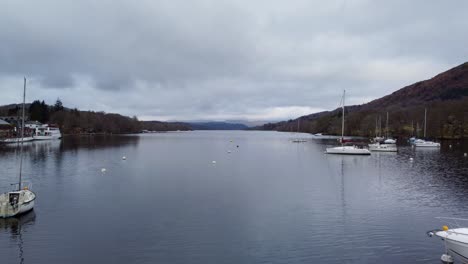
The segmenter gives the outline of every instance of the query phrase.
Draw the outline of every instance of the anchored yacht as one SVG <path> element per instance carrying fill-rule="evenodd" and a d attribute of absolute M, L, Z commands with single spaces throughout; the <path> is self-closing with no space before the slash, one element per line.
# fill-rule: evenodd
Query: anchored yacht
<path fill-rule="evenodd" d="M 360 148 L 354 145 L 349 146 L 345 146 L 344 143 L 345 143 L 344 136 L 345 114 L 345 91 L 343 91 L 342 104 L 342 133 L 340 141 L 341 142 L 341 146 L 326 148 L 326 149 L 325 153 L 330 154 L 336 154 L 357 155 L 370 155 L 371 153 L 368 149 L 362 148 Z"/>
<path fill-rule="evenodd" d="M 453 262 L 454 257 L 461 259 L 463 263 L 468 263 L 468 228 L 462 227 L 461 223 L 468 224 L 468 219 L 458 218 L 440 217 L 436 218 L 440 220 L 449 223 L 449 225 L 444 225 L 441 229 L 437 229 L 426 232 L 428 236 L 431 237 L 435 236 L 440 238 L 444 243 L 446 250 L 445 254 L 442 255 L 441 260 L 448 263 Z"/>
<path fill-rule="evenodd" d="M 12 185 L 18 185 L 18 188 L 16 190 L 0 194 L 0 218 L 4 218 L 11 217 L 24 213 L 33 209 L 36 196 L 33 192 L 29 190 L 29 187 L 24 185 L 22 181 L 22 171 L 24 130 L 23 128 L 21 131 L 20 152 L 19 177 L 18 183 Z M 26 82 L 26 77 L 24 80 L 23 106 L 22 115 L 22 126 L 24 129 L 24 124 L 25 116 L 25 104 Z"/>
<path fill-rule="evenodd" d="M 62 136 L 59 128 L 53 125 L 43 125 L 37 128 L 36 129 L 34 135 L 34 140 L 45 140 L 60 139 Z"/>

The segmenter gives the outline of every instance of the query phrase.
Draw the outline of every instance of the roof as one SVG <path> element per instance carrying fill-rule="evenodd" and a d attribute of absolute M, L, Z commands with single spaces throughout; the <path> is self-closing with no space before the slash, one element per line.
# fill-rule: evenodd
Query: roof
<path fill-rule="evenodd" d="M 41 125 L 43 124 L 38 121 L 26 121 L 25 124 L 32 124 Z"/>
<path fill-rule="evenodd" d="M 5 121 L 0 119 L 0 126 L 11 125 L 11 124 Z"/>

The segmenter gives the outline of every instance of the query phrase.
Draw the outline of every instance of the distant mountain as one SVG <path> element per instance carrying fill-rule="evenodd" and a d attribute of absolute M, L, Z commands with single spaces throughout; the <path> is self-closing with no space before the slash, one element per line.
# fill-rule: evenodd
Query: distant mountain
<path fill-rule="evenodd" d="M 193 130 L 189 124 L 180 122 L 172 122 L 152 121 L 140 121 L 142 130 L 157 131 L 174 131 L 178 130 L 183 131 Z"/>
<path fill-rule="evenodd" d="M 193 122 L 187 124 L 194 130 L 245 130 L 249 128 L 249 127 L 243 124 L 238 123 L 218 122 Z"/>
<path fill-rule="evenodd" d="M 413 135 L 423 136 L 424 109 L 428 108 L 427 136 L 437 138 L 457 138 L 468 137 L 468 63 L 464 63 L 438 75 L 428 80 L 418 82 L 400 89 L 391 94 L 362 105 L 346 106 L 346 135 L 371 136 L 375 134 L 377 117 L 382 117 L 382 128 L 384 128 L 386 112 L 389 111 L 389 135 L 404 137 Z M 256 128 L 263 130 L 296 131 L 300 119 L 300 132 L 335 134 L 340 134 L 341 126 L 341 109 L 336 109 L 332 111 L 327 111 L 304 116 L 297 119 L 263 125 Z"/>

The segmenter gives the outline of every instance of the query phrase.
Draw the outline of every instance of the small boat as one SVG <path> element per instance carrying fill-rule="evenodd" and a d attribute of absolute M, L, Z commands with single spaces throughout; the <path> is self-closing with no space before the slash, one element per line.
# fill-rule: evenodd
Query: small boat
<path fill-rule="evenodd" d="M 32 141 L 35 139 L 32 137 L 25 137 L 21 138 L 10 138 L 2 139 L 1 138 L 0 143 L 14 143 L 27 142 Z"/>
<path fill-rule="evenodd" d="M 372 153 L 367 149 L 363 148 L 359 148 L 356 146 L 337 146 L 339 147 L 335 147 L 327 148 L 326 151 L 327 154 L 335 154 L 354 155 L 369 155 Z"/>
<path fill-rule="evenodd" d="M 423 147 L 440 148 L 441 146 L 441 144 L 436 142 L 423 140 L 424 139 L 415 139 L 413 144 L 417 147 Z M 427 109 L 425 109 L 424 122 L 424 138 L 426 138 L 426 132 L 427 114 Z"/>
<path fill-rule="evenodd" d="M 55 126 L 51 125 L 43 125 L 37 128 L 36 129 L 34 135 L 34 140 L 49 140 L 60 139 L 62 136 L 59 128 Z"/>
<path fill-rule="evenodd" d="M 307 140 L 305 139 L 293 139 L 292 142 L 295 143 L 300 143 L 307 142 Z"/>
<path fill-rule="evenodd" d="M 369 144 L 369 150 L 372 151 L 389 152 L 397 152 L 398 150 L 396 144 L 387 144 L 375 143 L 373 144 Z"/>
<path fill-rule="evenodd" d="M 316 136 L 323 136 L 323 134 L 321 133 L 317 133 L 312 135 Z"/>
<path fill-rule="evenodd" d="M 344 144 L 346 140 L 344 139 L 345 109 L 345 91 L 343 91 L 342 106 L 342 135 L 340 140 L 341 142 L 341 146 L 335 147 L 326 148 L 326 149 L 325 153 L 330 154 L 334 154 L 355 155 L 370 155 L 371 153 L 368 149 L 362 148 L 358 148 L 358 147 L 354 145 L 350 146 L 345 146 Z"/>
<path fill-rule="evenodd" d="M 33 192 L 26 188 L 20 190 L 8 192 L 0 195 L 0 218 L 4 218 L 16 216 L 24 213 L 29 211 L 33 209 L 36 196 Z"/>
<path fill-rule="evenodd" d="M 388 137 L 389 125 L 389 115 L 387 111 L 387 116 L 385 132 L 385 138 L 383 137 L 378 136 L 378 131 L 381 132 L 381 128 L 378 128 L 382 125 L 377 125 L 377 119 L 376 122 L 376 136 L 373 140 L 374 144 L 369 144 L 369 149 L 370 151 L 391 152 L 397 152 L 398 148 L 396 144 L 397 140 Z M 380 120 L 380 116 L 379 119 L 379 123 L 381 123 Z"/>
<path fill-rule="evenodd" d="M 446 253 L 442 256 L 441 260 L 448 262 L 453 262 L 453 257 L 461 258 L 462 262 L 468 263 L 468 228 L 464 227 L 461 227 L 460 223 L 464 223 L 468 224 L 468 219 L 458 218 L 440 217 L 436 218 L 443 221 L 449 223 L 449 225 L 453 225 L 453 228 L 449 228 L 449 226 L 445 225 L 441 229 L 437 229 L 426 232 L 428 236 L 431 237 L 435 236 L 441 238 L 444 242 Z"/>
<path fill-rule="evenodd" d="M 437 142 L 421 140 L 419 139 L 415 141 L 414 144 L 417 147 L 423 147 L 440 148 L 441 146 L 441 144 Z"/>
<path fill-rule="evenodd" d="M 4 218 L 16 216 L 29 211 L 33 209 L 36 196 L 33 192 L 28 189 L 30 188 L 25 185 L 23 189 L 22 180 L 22 172 L 23 150 L 23 141 L 21 141 L 19 145 L 20 145 L 20 165 L 18 187 L 16 190 L 0 194 L 0 218 Z M 21 139 L 24 139 L 24 132 L 25 106 L 26 80 L 26 77 L 24 80 L 23 109 L 22 112 L 22 120 Z"/>

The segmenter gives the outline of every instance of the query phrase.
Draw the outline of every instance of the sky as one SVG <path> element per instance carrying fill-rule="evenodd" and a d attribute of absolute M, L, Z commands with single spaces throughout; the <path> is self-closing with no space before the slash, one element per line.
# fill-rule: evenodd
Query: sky
<path fill-rule="evenodd" d="M 16 1 L 0 0 L 0 105 L 22 101 L 23 75 L 28 79 L 27 101 L 43 100 L 52 105 L 59 97 L 66 107 L 118 113 L 137 117 L 142 120 L 232 120 L 269 121 L 284 120 L 324 110 L 334 110 L 338 105 L 344 88 L 347 92 L 347 104 L 362 104 L 383 96 L 412 83 L 430 78 L 439 73 L 468 61 L 468 1 L 376 0 L 331 1 L 217 0 L 134 0 L 68 0 Z"/>

